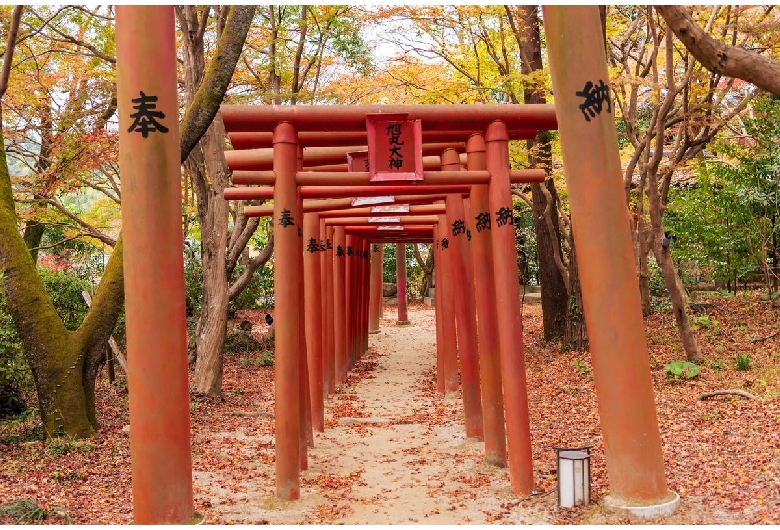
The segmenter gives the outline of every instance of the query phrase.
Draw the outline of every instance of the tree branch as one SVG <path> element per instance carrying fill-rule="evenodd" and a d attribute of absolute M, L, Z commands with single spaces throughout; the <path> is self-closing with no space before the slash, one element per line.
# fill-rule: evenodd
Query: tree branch
<path fill-rule="evenodd" d="M 0 98 L 3 97 L 7 89 L 13 55 L 16 43 L 16 39 L 21 18 L 24 6 L 16 5 L 13 10 L 11 23 L 9 31 L 2 71 L 0 75 Z"/>
<path fill-rule="evenodd" d="M 269 235 L 268 243 L 256 257 L 250 260 L 241 276 L 238 278 L 234 284 L 229 286 L 229 299 L 232 300 L 240 294 L 249 283 L 255 271 L 266 263 L 272 255 L 274 246 L 273 233 Z"/>
<path fill-rule="evenodd" d="M 724 44 L 710 37 L 693 19 L 684 7 L 675 5 L 654 6 L 665 20 L 667 24 L 682 42 L 691 54 L 709 70 L 725 76 L 740 78 L 774 94 L 780 96 L 780 62 L 746 50 Z"/>
<path fill-rule="evenodd" d="M 219 39 L 216 52 L 211 60 L 204 77 L 181 123 L 181 163 L 185 161 L 213 120 L 218 110 L 228 86 L 243 48 L 243 44 L 255 13 L 255 6 L 242 6 L 234 7 L 229 15 L 223 32 Z"/>

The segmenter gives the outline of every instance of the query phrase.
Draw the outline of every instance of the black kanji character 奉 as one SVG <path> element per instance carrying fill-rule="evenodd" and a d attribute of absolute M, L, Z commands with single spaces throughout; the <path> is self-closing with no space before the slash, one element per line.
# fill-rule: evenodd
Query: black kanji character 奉
<path fill-rule="evenodd" d="M 132 106 L 137 112 L 129 116 L 134 119 L 132 125 L 128 128 L 128 132 L 140 132 L 144 139 L 148 137 L 149 133 L 158 131 L 162 133 L 167 133 L 169 129 L 156 120 L 165 118 L 165 114 L 160 111 L 156 111 L 157 96 L 148 96 L 142 91 L 140 91 L 140 98 L 131 99 L 132 103 L 138 103 Z"/>
<path fill-rule="evenodd" d="M 583 91 L 576 91 L 575 95 L 585 98 L 585 101 L 579 106 L 585 118 L 588 122 L 597 115 L 601 113 L 603 103 L 606 102 L 607 106 L 607 112 L 611 113 L 611 104 L 608 86 L 604 84 L 603 80 L 599 80 L 601 84 L 595 85 L 589 81 L 586 82 Z"/>
<path fill-rule="evenodd" d="M 491 221 L 490 217 L 489 212 L 483 212 L 478 214 L 475 218 L 477 222 L 476 223 L 476 228 L 479 233 L 484 229 L 491 229 Z"/>
<path fill-rule="evenodd" d="M 363 253 L 362 257 L 365 259 L 367 259 L 369 257 L 369 253 L 367 251 L 363 251 Z"/>
<path fill-rule="evenodd" d="M 308 244 L 306 250 L 311 253 L 317 252 L 319 249 L 317 242 L 315 238 L 310 238 L 308 242 Z"/>
<path fill-rule="evenodd" d="M 354 251 L 352 246 L 347 246 L 347 250 L 346 254 L 349 256 L 350 256 L 354 255 Z"/>
<path fill-rule="evenodd" d="M 282 227 L 286 227 L 295 225 L 294 220 L 289 209 L 283 209 L 280 216 L 279 223 Z"/>
<path fill-rule="evenodd" d="M 342 247 L 343 246 L 338 245 L 336 251 L 336 255 L 340 257 L 343 256 L 344 256 L 344 251 Z"/>
<path fill-rule="evenodd" d="M 379 252 L 379 245 L 375 244 L 372 247 L 372 251 L 376 253 Z"/>
<path fill-rule="evenodd" d="M 443 249 L 447 249 L 449 245 L 449 241 L 448 238 L 443 238 L 441 241 L 442 250 Z"/>
<path fill-rule="evenodd" d="M 507 223 L 513 225 L 513 213 L 510 208 L 502 207 L 496 212 L 496 216 L 497 226 L 500 227 L 506 225 Z"/>
<path fill-rule="evenodd" d="M 459 219 L 460 220 L 455 220 L 452 224 L 452 235 L 455 236 L 466 232 L 466 229 L 464 221 Z"/>

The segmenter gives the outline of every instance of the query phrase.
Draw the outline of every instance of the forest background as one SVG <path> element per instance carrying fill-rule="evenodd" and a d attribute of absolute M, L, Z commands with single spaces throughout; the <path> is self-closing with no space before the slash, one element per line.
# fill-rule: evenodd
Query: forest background
<path fill-rule="evenodd" d="M 194 374 L 192 393 L 220 396 L 224 354 L 247 337 L 228 329 L 228 320 L 238 309 L 273 306 L 273 235 L 267 222 L 243 216 L 243 203 L 228 204 L 220 195 L 231 181 L 222 150 L 229 147 L 217 109 L 220 102 L 265 105 L 448 103 L 491 104 L 553 103 L 540 10 L 533 6 L 316 6 L 177 6 L 182 172 L 182 228 L 185 238 L 185 271 L 190 360 Z M 95 408 L 95 381 L 103 368 L 123 363 L 121 184 L 118 162 L 113 8 L 76 6 L 0 7 L 0 25 L 7 36 L 2 83 L 2 144 L 0 164 L 0 418 L 36 418 L 34 437 L 90 437 L 99 429 L 99 412 Z M 612 114 L 619 133 L 626 204 L 631 215 L 637 271 L 644 314 L 672 308 L 685 362 L 704 362 L 695 331 L 700 324 L 690 314 L 690 292 L 705 284 L 725 294 L 758 286 L 768 301 L 778 298 L 778 186 L 780 182 L 780 106 L 776 60 L 780 57 L 780 19 L 774 6 L 664 7 L 610 6 L 601 8 L 605 39 L 593 44 L 593 53 L 607 53 Z M 513 188 L 520 283 L 541 283 L 544 339 L 568 349 L 588 349 L 565 184 L 566 178 L 556 132 L 542 132 L 533 141 L 512 143 L 512 168 L 543 167 L 550 175 L 544 184 Z M 674 35 L 687 22 L 720 43 L 769 61 L 758 80 L 748 71 L 738 79 L 725 60 L 719 66 Z M 431 284 L 432 254 L 424 245 L 409 246 L 406 258 L 410 273 L 409 296 L 421 297 Z M 393 278 L 394 248 L 386 247 L 386 280 Z M 115 350 L 106 346 L 111 335 L 119 342 Z M 82 293 L 90 293 L 90 308 Z"/>

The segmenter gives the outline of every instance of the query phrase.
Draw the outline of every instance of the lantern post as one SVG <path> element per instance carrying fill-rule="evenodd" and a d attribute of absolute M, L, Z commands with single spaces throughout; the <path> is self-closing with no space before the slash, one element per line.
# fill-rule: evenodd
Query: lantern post
<path fill-rule="evenodd" d="M 134 522 L 138 524 L 185 524 L 193 519 L 193 499 L 183 262 L 183 240 L 181 228 L 181 160 L 177 93 L 175 24 L 173 6 L 116 6 L 117 92 L 119 123 L 119 153 L 123 198 L 123 263 L 127 333 L 131 463 Z"/>

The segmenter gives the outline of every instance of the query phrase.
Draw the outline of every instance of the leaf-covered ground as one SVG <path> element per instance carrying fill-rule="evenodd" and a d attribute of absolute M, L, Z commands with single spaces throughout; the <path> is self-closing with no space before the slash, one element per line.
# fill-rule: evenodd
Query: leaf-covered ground
<path fill-rule="evenodd" d="M 266 366 L 261 352 L 237 352 L 226 356 L 223 400 L 191 397 L 195 507 L 212 523 L 334 523 L 397 522 L 439 524 L 504 522 L 591 523 L 627 522 L 603 512 L 597 503 L 609 491 L 589 355 L 583 352 L 560 353 L 556 346 L 542 344 L 540 306 L 524 306 L 526 353 L 536 481 L 542 494 L 519 500 L 508 491 L 508 472 L 480 464 L 481 443 L 464 440 L 461 400 L 435 393 L 435 376 L 429 356 L 434 338 L 432 309 L 411 303 L 411 342 L 401 348 L 422 357 L 419 364 L 392 362 L 402 351 L 390 341 L 392 318 L 383 322 L 389 333 L 372 336 L 372 349 L 328 402 L 325 434 L 316 434 L 307 472 L 302 472 L 302 499 L 296 503 L 280 503 L 273 500 L 273 369 Z M 668 380 L 664 367 L 673 360 L 684 360 L 670 310 L 662 308 L 647 320 L 647 336 L 669 487 L 684 498 L 680 510 L 667 523 L 780 523 L 780 324 L 778 310 L 754 291 L 736 296 L 700 295 L 694 318 L 700 345 L 707 359 L 698 377 L 690 381 Z M 97 392 L 101 432 L 90 441 L 36 441 L 35 418 L 0 422 L 0 525 L 18 521 L 91 524 L 123 524 L 132 521 L 127 388 L 123 376 L 112 386 L 101 380 Z M 553 445 L 592 443 L 593 504 L 565 511 L 555 507 L 555 465 Z M 701 393 L 725 389 L 746 390 L 759 399 L 723 395 L 701 401 Z M 263 312 L 241 316 L 254 322 L 258 336 L 266 329 Z M 749 370 L 737 370 L 737 355 L 749 356 Z M 417 512 L 406 509 L 411 498 L 419 508 Z"/>

